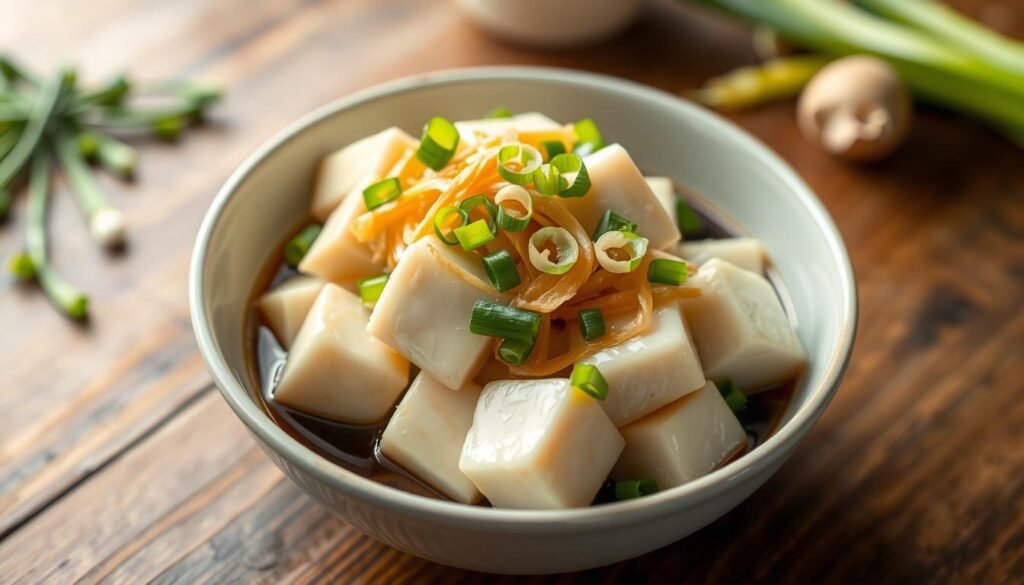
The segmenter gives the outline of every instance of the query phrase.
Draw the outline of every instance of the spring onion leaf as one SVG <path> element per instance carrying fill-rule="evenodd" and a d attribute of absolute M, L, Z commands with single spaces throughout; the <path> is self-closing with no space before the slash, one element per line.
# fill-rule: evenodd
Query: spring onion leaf
<path fill-rule="evenodd" d="M 599 150 L 605 146 L 603 138 L 595 122 L 588 117 L 577 122 L 574 127 L 577 138 L 577 143 L 572 151 L 580 156 L 585 156 Z"/>
<path fill-rule="evenodd" d="M 518 341 L 522 343 L 532 345 L 535 341 L 540 329 L 542 317 L 540 313 L 508 306 L 485 299 L 478 299 L 474 304 L 470 324 L 470 331 L 475 334 Z"/>
<path fill-rule="evenodd" d="M 498 349 L 498 355 L 500 360 L 511 365 L 521 365 L 525 363 L 534 349 L 534 344 L 512 339 L 505 339 L 500 345 Z"/>
<path fill-rule="evenodd" d="M 485 116 L 486 119 L 504 119 L 513 117 L 513 113 L 506 107 L 500 106 L 494 109 Z"/>
<path fill-rule="evenodd" d="M 388 280 L 388 275 L 383 274 L 360 279 L 357 283 L 357 287 L 358 293 L 363 303 L 369 305 L 373 305 L 380 297 Z"/>
<path fill-rule="evenodd" d="M 467 251 L 471 251 L 495 240 L 495 233 L 492 232 L 487 220 L 482 219 L 454 229 L 454 234 L 458 242 L 463 249 Z"/>
<path fill-rule="evenodd" d="M 384 179 L 367 187 L 363 192 L 363 197 L 367 210 L 371 211 L 398 198 L 402 192 L 402 188 L 400 180 L 396 177 Z"/>
<path fill-rule="evenodd" d="M 500 149 L 498 155 L 498 172 L 501 177 L 511 183 L 524 186 L 533 181 L 535 172 L 542 165 L 542 157 L 539 151 L 530 145 L 518 144 L 509 144 Z"/>
<path fill-rule="evenodd" d="M 506 185 L 496 193 L 494 201 L 497 209 L 496 222 L 498 227 L 509 232 L 518 232 L 524 230 L 530 223 L 534 209 L 532 197 L 526 189 L 517 185 Z M 511 207 L 512 203 L 518 204 L 523 210 L 522 212 Z"/>
<path fill-rule="evenodd" d="M 609 272 L 619 274 L 631 272 L 639 267 L 647 253 L 649 243 L 647 239 L 632 232 L 620 231 L 610 231 L 603 234 L 594 245 L 595 256 L 600 266 Z"/>
<path fill-rule="evenodd" d="M 650 495 L 659 491 L 657 484 L 654 480 L 624 480 L 615 483 L 615 498 L 619 501 L 624 501 Z"/>
<path fill-rule="evenodd" d="M 591 364 L 576 363 L 569 378 L 572 385 L 598 400 L 603 400 L 607 397 L 608 389 L 608 384 L 597 367 Z"/>
<path fill-rule="evenodd" d="M 686 236 L 691 236 L 699 233 L 704 230 L 704 223 L 701 218 L 685 200 L 679 199 L 676 203 L 676 213 L 678 226 L 681 233 Z"/>
<path fill-rule="evenodd" d="M 611 210 L 607 210 L 603 215 L 591 239 L 596 242 L 601 236 L 610 231 L 619 231 L 636 233 L 638 228 L 637 224 Z"/>
<path fill-rule="evenodd" d="M 731 410 L 735 413 L 737 413 L 747 406 L 748 400 L 747 396 L 740 390 L 736 384 L 729 380 L 725 380 L 719 387 L 720 393 Z"/>
<path fill-rule="evenodd" d="M 454 245 L 458 243 L 458 239 L 454 236 L 454 229 L 470 224 L 469 216 L 467 212 L 455 206 L 447 206 L 441 208 L 435 215 L 433 222 L 434 231 L 437 237 L 444 243 L 448 245 Z M 452 226 L 446 233 L 447 223 L 449 219 L 458 216 L 459 220 L 458 225 Z"/>
<path fill-rule="evenodd" d="M 686 262 L 668 259 L 654 259 L 650 264 L 648 270 L 648 281 L 654 283 L 680 286 L 686 282 L 688 277 L 688 266 Z"/>
<path fill-rule="evenodd" d="M 600 309 L 585 309 L 578 312 L 578 325 L 584 340 L 591 341 L 605 335 L 606 328 L 602 313 Z"/>
<path fill-rule="evenodd" d="M 416 156 L 423 164 L 436 171 L 442 169 L 449 161 L 456 151 L 460 137 L 456 128 L 452 122 L 442 117 L 432 117 L 425 126 L 420 144 L 416 152 Z"/>
<path fill-rule="evenodd" d="M 579 244 L 567 229 L 559 227 L 550 226 L 539 229 L 529 238 L 529 260 L 534 267 L 547 274 L 563 274 L 569 271 L 577 262 L 579 255 Z"/>
<path fill-rule="evenodd" d="M 521 284 L 521 279 L 514 260 L 511 255 L 507 250 L 502 249 L 483 257 L 482 262 L 488 278 L 497 291 L 502 292 L 513 289 Z"/>
<path fill-rule="evenodd" d="M 286 263 L 293 268 L 297 268 L 322 231 L 322 226 L 318 224 L 310 224 L 301 230 L 299 233 L 286 243 L 283 249 L 283 253 Z"/>

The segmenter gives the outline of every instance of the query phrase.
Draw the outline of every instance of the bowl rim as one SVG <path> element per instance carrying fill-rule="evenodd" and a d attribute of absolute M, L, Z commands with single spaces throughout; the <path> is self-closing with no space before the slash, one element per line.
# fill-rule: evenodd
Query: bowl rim
<path fill-rule="evenodd" d="M 358 91 L 313 110 L 284 128 L 253 152 L 231 175 L 215 197 L 199 229 L 190 264 L 189 297 L 191 319 L 200 352 L 217 388 L 234 412 L 257 438 L 287 461 L 360 502 L 441 525 L 476 524 L 493 531 L 533 532 L 540 528 L 558 533 L 575 531 L 580 524 L 626 524 L 646 521 L 670 511 L 687 508 L 714 497 L 719 491 L 772 468 L 783 460 L 820 416 L 836 392 L 851 355 L 857 327 L 858 303 L 854 272 L 840 233 L 819 199 L 789 165 L 753 136 L 716 114 L 656 88 L 620 78 L 559 68 L 524 66 L 491 66 L 446 70 L 409 76 Z M 204 275 L 209 243 L 226 207 L 240 185 L 256 167 L 307 129 L 344 111 L 385 96 L 414 92 L 429 87 L 509 80 L 542 82 L 617 93 L 634 102 L 653 101 L 675 110 L 683 117 L 701 124 L 722 135 L 777 174 L 807 210 L 826 239 L 841 280 L 839 306 L 841 317 L 838 346 L 829 359 L 824 376 L 789 420 L 754 451 L 720 469 L 685 484 L 641 499 L 599 506 L 559 510 L 503 510 L 432 499 L 393 488 L 357 474 L 326 460 L 275 425 L 242 385 L 236 381 L 214 341 L 213 329 L 203 302 Z"/>

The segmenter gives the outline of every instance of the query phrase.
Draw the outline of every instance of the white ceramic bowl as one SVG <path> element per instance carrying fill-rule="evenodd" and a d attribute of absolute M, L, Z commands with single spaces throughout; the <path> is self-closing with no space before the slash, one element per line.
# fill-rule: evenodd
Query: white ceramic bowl
<path fill-rule="evenodd" d="M 666 93 L 619 79 L 564 70 L 537 68 L 488 68 L 436 73 L 399 80 L 341 99 L 300 119 L 248 158 L 219 192 L 200 229 L 191 265 L 190 298 L 193 324 L 204 361 L 226 400 L 271 458 L 302 489 L 348 523 L 394 547 L 431 560 L 468 569 L 506 573 L 548 573 L 583 569 L 631 558 L 687 536 L 730 510 L 766 481 L 786 459 L 826 407 L 837 388 L 851 349 L 856 325 L 856 291 L 851 267 L 839 233 L 819 201 L 786 164 L 759 143 L 721 118 Z M 516 111 L 539 111 L 561 120 L 594 117 L 606 136 L 625 145 L 644 170 L 671 177 L 694 189 L 741 228 L 764 243 L 788 289 L 799 335 L 810 356 L 810 367 L 799 386 L 781 429 L 758 448 L 722 469 L 677 488 L 629 502 L 561 511 L 516 511 L 467 506 L 420 497 L 370 481 L 325 460 L 274 425 L 255 400 L 246 368 L 243 326 L 249 294 L 262 267 L 289 230 L 305 219 L 314 167 L 324 154 L 394 124 L 417 136 L 424 121 L 435 114 L 458 119 L 476 118 L 499 104 Z"/>

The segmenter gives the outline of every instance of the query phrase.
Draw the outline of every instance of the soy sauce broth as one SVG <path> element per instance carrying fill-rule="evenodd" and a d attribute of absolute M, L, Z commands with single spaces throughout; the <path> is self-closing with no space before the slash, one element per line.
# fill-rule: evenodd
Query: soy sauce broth
<path fill-rule="evenodd" d="M 259 388 L 258 401 L 276 424 L 301 443 L 328 460 L 364 477 L 419 495 L 441 499 L 447 498 L 385 458 L 379 448 L 380 438 L 395 408 L 381 422 L 370 425 L 356 425 L 325 419 L 287 407 L 273 400 L 272 390 L 288 356 L 262 319 L 257 307 L 258 297 L 298 273 L 285 263 L 280 253 L 284 243 L 299 231 L 300 225 L 279 244 L 252 292 L 246 324 L 247 363 L 250 377 L 250 388 Z M 747 445 L 722 465 L 735 460 L 754 449 L 777 431 L 789 407 L 800 374 L 786 382 L 749 396 L 747 405 L 737 416 L 747 433 Z M 698 198 L 677 187 L 677 194 L 681 192 L 704 222 L 704 230 L 687 238 L 692 240 L 735 237 L 740 233 Z M 788 313 L 792 314 L 789 298 L 777 273 L 767 261 L 765 275 L 774 287 Z M 595 498 L 594 504 L 614 502 L 610 481 L 604 485 Z M 410 375 L 410 383 L 419 372 L 413 365 Z"/>

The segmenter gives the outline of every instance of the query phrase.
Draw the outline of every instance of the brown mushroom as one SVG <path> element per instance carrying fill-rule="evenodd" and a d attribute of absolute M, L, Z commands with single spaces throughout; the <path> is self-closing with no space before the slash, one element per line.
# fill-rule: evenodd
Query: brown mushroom
<path fill-rule="evenodd" d="M 896 149 L 906 137 L 912 118 L 912 105 L 907 89 L 895 71 L 885 61 L 869 56 L 852 56 L 835 61 L 821 70 L 808 84 L 802 93 L 798 106 L 798 120 L 802 132 L 809 141 L 840 157 L 852 160 L 871 160 L 884 157 Z"/>

